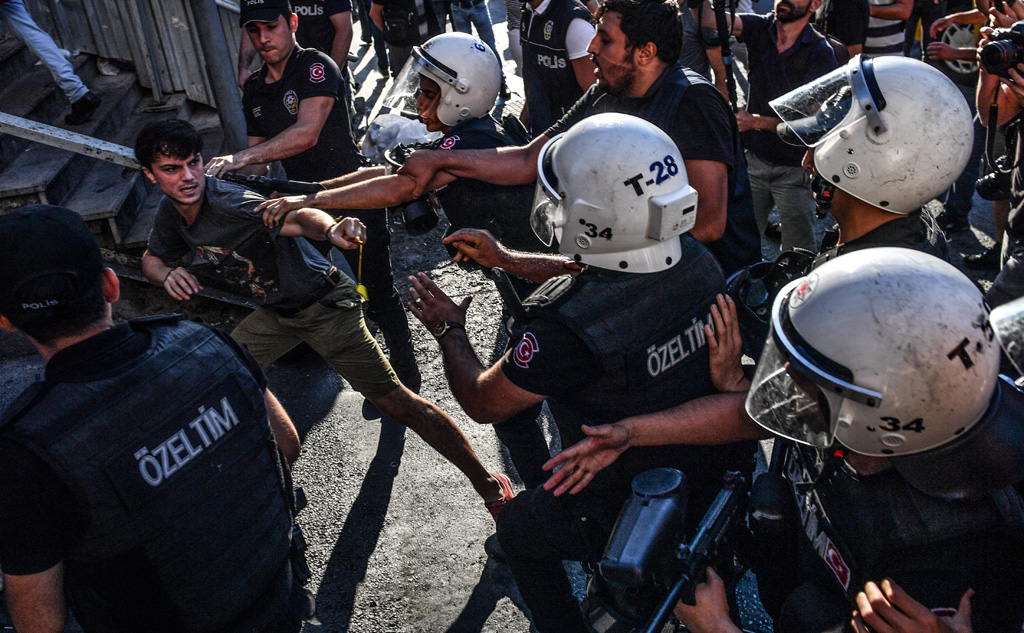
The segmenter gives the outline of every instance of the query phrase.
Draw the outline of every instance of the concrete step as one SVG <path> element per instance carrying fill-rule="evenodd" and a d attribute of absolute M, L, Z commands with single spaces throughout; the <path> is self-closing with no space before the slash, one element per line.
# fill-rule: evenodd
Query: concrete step
<path fill-rule="evenodd" d="M 50 146 L 31 143 L 11 165 L 0 174 L 0 214 L 8 209 L 36 203 L 61 204 L 90 169 L 93 159 Z M 128 116 L 140 100 L 142 92 L 133 73 L 126 73 L 111 77 L 97 77 L 93 82 L 93 91 L 103 97 L 103 102 L 91 120 L 79 126 L 64 126 L 61 118 L 59 126 L 105 140 L 116 137 L 123 128 Z"/>
<path fill-rule="evenodd" d="M 18 38 L 12 35 L 0 36 L 0 85 L 7 86 L 15 81 L 35 64 L 37 60 Z"/>
<path fill-rule="evenodd" d="M 69 105 L 66 97 L 57 87 L 47 69 L 42 64 L 31 67 L 5 88 L 0 94 L 0 111 L 20 117 L 49 124 L 63 124 L 63 115 L 68 111 Z M 0 134 L 0 171 L 11 164 L 31 142 L 9 134 Z M 90 57 L 78 56 L 73 62 L 77 72 L 81 74 L 89 74 L 86 69 L 95 66 Z M 91 74 L 95 76 L 95 70 Z"/>

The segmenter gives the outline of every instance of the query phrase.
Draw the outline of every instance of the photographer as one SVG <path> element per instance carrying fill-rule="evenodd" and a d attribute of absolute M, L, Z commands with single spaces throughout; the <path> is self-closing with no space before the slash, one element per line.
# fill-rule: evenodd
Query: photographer
<path fill-rule="evenodd" d="M 1005 67 L 994 67 L 986 63 L 990 55 L 983 52 L 997 40 L 1001 41 L 1005 50 L 1016 50 L 1016 61 L 1021 59 L 1021 52 L 1024 47 L 1024 36 L 1019 30 L 1024 28 L 1024 7 L 1019 2 L 1005 5 L 1007 13 L 1001 13 L 994 7 L 990 9 L 991 23 L 999 29 L 984 26 L 978 48 L 979 78 L 977 101 L 978 111 L 982 125 L 990 126 L 990 109 L 997 108 L 998 115 L 996 123 L 1002 126 L 1019 116 L 1024 104 L 1024 65 L 1018 63 Z M 1003 238 L 1001 269 L 992 286 L 986 294 L 986 298 L 993 307 L 1024 295 L 1024 173 L 1020 168 L 1021 152 L 1020 133 L 1018 128 L 1016 150 L 1012 163 L 1010 209 Z"/>

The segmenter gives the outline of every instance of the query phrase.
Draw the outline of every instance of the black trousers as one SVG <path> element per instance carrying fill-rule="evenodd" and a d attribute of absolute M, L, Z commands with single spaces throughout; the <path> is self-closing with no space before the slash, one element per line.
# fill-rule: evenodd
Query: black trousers
<path fill-rule="evenodd" d="M 400 379 L 408 368 L 403 366 L 411 363 L 415 368 L 415 361 L 412 355 L 411 335 L 406 311 L 395 285 L 390 257 L 390 232 L 387 225 L 387 214 L 382 210 L 332 212 L 334 216 L 343 215 L 359 218 L 366 226 L 367 240 L 362 249 L 362 271 L 361 282 L 366 286 L 369 299 L 368 317 L 377 323 L 389 348 L 389 357 L 396 370 L 402 369 Z M 342 251 L 354 274 L 359 276 L 359 248 Z"/>

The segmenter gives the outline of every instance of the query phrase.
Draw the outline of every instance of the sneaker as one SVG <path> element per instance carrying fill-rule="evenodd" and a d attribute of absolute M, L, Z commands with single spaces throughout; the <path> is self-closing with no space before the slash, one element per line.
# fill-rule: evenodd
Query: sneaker
<path fill-rule="evenodd" d="M 485 506 L 496 522 L 499 515 L 507 502 L 514 498 L 515 495 L 512 489 L 510 481 L 508 477 L 500 473 L 492 473 L 491 474 L 498 482 L 502 491 L 502 497 L 494 501 L 485 503 Z"/>
<path fill-rule="evenodd" d="M 88 121 L 102 102 L 101 98 L 90 91 L 74 102 L 71 107 L 71 112 L 65 116 L 65 123 L 68 125 L 79 125 Z"/>
<path fill-rule="evenodd" d="M 503 79 L 500 89 L 499 94 L 499 98 L 506 101 L 510 99 L 512 95 L 507 85 Z"/>
<path fill-rule="evenodd" d="M 935 217 L 937 225 L 942 229 L 944 233 L 949 234 L 963 231 L 969 228 L 969 221 L 964 217 L 950 212 L 945 209 Z"/>
<path fill-rule="evenodd" d="M 963 258 L 963 262 L 966 267 L 974 269 L 987 269 L 998 270 L 1001 262 L 1001 246 L 997 244 L 978 254 L 968 255 Z"/>

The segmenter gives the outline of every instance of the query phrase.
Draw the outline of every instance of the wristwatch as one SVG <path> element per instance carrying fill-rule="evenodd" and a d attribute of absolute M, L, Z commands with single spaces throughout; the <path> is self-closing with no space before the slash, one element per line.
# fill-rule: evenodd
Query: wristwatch
<path fill-rule="evenodd" d="M 465 329 L 464 325 L 460 323 L 452 321 L 446 321 L 437 325 L 431 332 L 435 338 L 439 340 L 443 336 L 453 329 Z"/>

